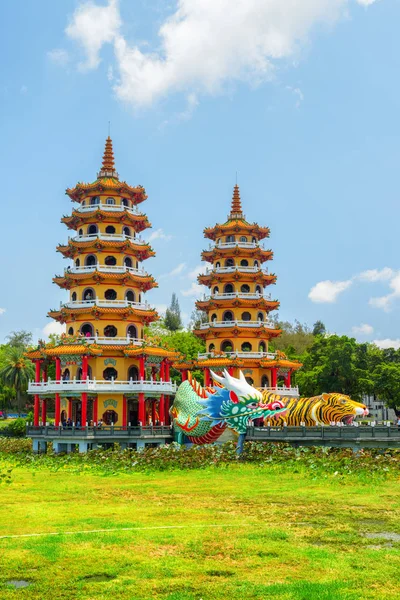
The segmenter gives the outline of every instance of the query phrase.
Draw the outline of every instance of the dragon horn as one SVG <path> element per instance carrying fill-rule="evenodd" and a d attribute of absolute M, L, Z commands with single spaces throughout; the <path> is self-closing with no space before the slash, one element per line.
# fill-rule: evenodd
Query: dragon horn
<path fill-rule="evenodd" d="M 223 385 L 225 384 L 225 378 L 218 375 L 213 371 L 210 368 L 210 373 L 213 379 Z"/>
<path fill-rule="evenodd" d="M 242 371 L 240 370 L 239 374 L 239 378 L 242 382 L 246 382 L 247 384 L 247 382 L 244 375 Z"/>

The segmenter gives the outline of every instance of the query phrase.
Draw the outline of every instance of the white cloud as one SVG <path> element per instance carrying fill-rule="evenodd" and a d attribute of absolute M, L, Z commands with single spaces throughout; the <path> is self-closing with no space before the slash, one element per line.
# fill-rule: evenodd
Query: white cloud
<path fill-rule="evenodd" d="M 389 268 L 390 267 L 386 267 L 380 270 L 376 269 L 367 270 L 362 272 L 353 278 L 361 281 L 368 282 L 374 282 L 385 281 L 389 280 L 393 277 L 394 273 L 393 269 Z"/>
<path fill-rule="evenodd" d="M 159 228 L 151 233 L 148 239 L 149 243 L 157 239 L 168 241 L 170 241 L 171 240 L 173 236 L 171 235 L 165 234 L 162 228 Z"/>
<path fill-rule="evenodd" d="M 115 41 L 121 25 L 121 20 L 119 10 L 118 0 L 108 0 L 107 6 L 99 6 L 90 0 L 80 5 L 75 11 L 69 24 L 66 29 L 67 36 L 74 40 L 83 47 L 87 60 L 79 65 L 82 70 L 87 70 L 97 68 L 100 63 L 100 50 L 105 43 L 111 43 Z"/>
<path fill-rule="evenodd" d="M 159 28 L 157 50 L 142 51 L 137 42 L 129 45 L 121 33 L 121 19 L 117 0 L 108 0 L 107 6 L 99 6 L 91 1 L 81 4 L 75 12 L 66 32 L 69 37 L 77 41 L 84 49 L 86 60 L 80 67 L 87 69 L 97 68 L 100 61 L 100 50 L 105 43 L 113 43 L 119 78 L 114 88 L 118 97 L 136 107 L 148 105 L 170 93 L 183 92 L 197 100 L 196 94 L 220 92 L 228 82 L 245 81 L 253 85 L 272 78 L 277 64 L 295 57 L 307 42 L 310 35 L 317 26 L 333 24 L 343 17 L 352 0 L 251 0 L 178 0 L 175 12 L 165 19 Z M 373 0 L 355 0 L 366 7 Z"/>
<path fill-rule="evenodd" d="M 326 280 L 318 283 L 311 289 L 308 295 L 311 301 L 315 303 L 334 303 L 337 299 L 340 294 L 351 286 L 352 282 L 351 280 L 343 281 L 334 281 Z"/>
<path fill-rule="evenodd" d="M 3 315 L 6 311 L 6 309 L 4 308 L 0 308 L 0 315 Z"/>
<path fill-rule="evenodd" d="M 393 339 L 385 338 L 387 339 L 375 340 L 373 342 L 374 344 L 383 349 L 393 348 L 397 350 L 400 349 L 400 339 Z"/>
<path fill-rule="evenodd" d="M 367 324 L 362 324 L 359 326 L 353 326 L 352 328 L 352 332 L 357 335 L 370 335 L 373 333 L 374 329 L 371 325 Z"/>
<path fill-rule="evenodd" d="M 168 273 L 161 275 L 159 278 L 173 277 L 181 274 L 186 268 L 186 263 L 184 262 L 177 265 L 177 266 Z"/>
<path fill-rule="evenodd" d="M 204 273 L 206 267 L 202 264 L 200 264 L 190 271 L 188 275 L 189 279 L 193 280 L 197 280 L 198 275 Z"/>
<path fill-rule="evenodd" d="M 64 49 L 54 49 L 47 52 L 47 56 L 50 61 L 59 66 L 64 67 L 68 64 L 70 58 L 68 52 Z"/>
<path fill-rule="evenodd" d="M 167 309 L 167 305 L 162 303 L 158 303 L 153 305 L 156 310 L 159 314 L 160 315 L 164 315 Z"/>
<path fill-rule="evenodd" d="M 382 309 L 386 312 L 390 311 L 394 302 L 400 298 L 400 272 L 393 272 L 392 277 L 390 281 L 389 286 L 393 291 L 386 295 L 380 297 L 370 298 L 369 304 L 374 307 Z"/>
<path fill-rule="evenodd" d="M 378 0 L 357 0 L 358 4 L 362 5 L 366 7 L 371 5 Z"/>
<path fill-rule="evenodd" d="M 42 330 L 42 334 L 48 339 L 49 335 L 54 334 L 60 335 L 66 331 L 66 326 L 65 324 L 61 324 L 56 321 L 52 321 L 54 322 L 49 322 Z"/>
<path fill-rule="evenodd" d="M 186 290 L 181 290 L 181 294 L 186 297 L 194 296 L 195 297 L 199 297 L 203 295 L 204 293 L 204 287 L 200 285 L 195 282 L 192 282 L 190 288 Z"/>

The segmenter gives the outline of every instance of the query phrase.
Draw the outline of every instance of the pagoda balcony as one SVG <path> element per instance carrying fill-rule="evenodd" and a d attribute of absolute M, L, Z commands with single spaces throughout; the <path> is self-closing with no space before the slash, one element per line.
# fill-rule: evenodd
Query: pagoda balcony
<path fill-rule="evenodd" d="M 100 233 L 98 232 L 93 234 L 79 235 L 68 239 L 69 241 L 82 242 L 86 242 L 91 241 L 97 238 L 101 240 L 108 241 L 124 241 L 128 240 L 138 245 L 147 245 L 148 243 L 144 240 L 140 238 L 131 236 L 124 234 L 118 234 L 114 233 L 112 234 Z"/>
<path fill-rule="evenodd" d="M 123 308 L 130 307 L 134 308 L 138 310 L 145 310 L 147 311 L 152 310 L 148 303 L 135 302 L 124 300 L 110 300 L 94 298 L 90 300 L 76 301 L 72 301 L 64 303 L 60 301 L 60 308 L 68 308 L 72 309 L 79 308 L 85 308 L 95 306 L 110 308 Z"/>
<path fill-rule="evenodd" d="M 258 388 L 261 390 L 267 392 L 271 392 L 278 395 L 283 396 L 290 396 L 299 397 L 300 395 L 298 386 L 291 387 L 277 386 L 275 387 L 266 387 Z"/>
<path fill-rule="evenodd" d="M 276 360 L 277 356 L 275 353 L 263 352 L 251 352 L 236 351 L 232 352 L 220 352 L 198 353 L 198 360 L 206 360 L 212 358 L 226 358 L 233 359 L 237 358 L 254 359 L 261 359 Z"/>
<path fill-rule="evenodd" d="M 215 248 L 218 249 L 232 249 L 236 247 L 246 249 L 254 249 L 258 248 L 265 249 L 263 244 L 262 245 L 257 242 L 246 242 L 236 241 L 234 242 L 221 242 L 214 244 L 216 245 L 209 244 L 209 249 L 212 250 Z"/>
<path fill-rule="evenodd" d="M 71 379 L 73 380 L 44 381 L 36 382 L 30 381 L 28 387 L 28 393 L 33 394 L 47 394 L 77 392 L 116 393 L 151 393 L 169 395 L 175 394 L 177 389 L 177 384 L 171 381 L 133 380 L 125 381 L 113 380 L 101 380 L 91 379 L 81 380 Z"/>
<path fill-rule="evenodd" d="M 80 206 L 74 209 L 77 212 L 83 213 L 96 211 L 97 210 L 101 210 L 109 212 L 126 212 L 143 217 L 143 213 L 140 212 L 136 206 L 132 207 L 128 207 L 124 205 L 112 205 L 103 203 L 99 203 L 99 204 Z"/>
<path fill-rule="evenodd" d="M 224 267 L 210 268 L 206 268 L 205 274 L 207 275 L 216 273 L 220 274 L 227 273 L 232 273 L 236 272 L 245 273 L 262 273 L 268 275 L 268 269 L 263 269 L 257 266 L 251 266 L 253 267 L 247 266 L 248 267 L 242 266 L 233 266 L 231 267 Z"/>
<path fill-rule="evenodd" d="M 263 327 L 271 329 L 276 329 L 275 324 L 267 321 L 258 321 L 233 320 L 229 321 L 214 321 L 206 323 L 202 323 L 200 326 L 200 329 L 225 328 L 239 327 L 252 328 L 258 328 Z"/>
<path fill-rule="evenodd" d="M 97 265 L 79 266 L 80 267 L 74 266 L 68 267 L 64 270 L 64 274 L 67 275 L 73 273 L 90 273 L 95 271 L 107 273 L 115 273 L 122 274 L 128 272 L 138 276 L 149 277 L 149 275 L 144 269 L 140 269 L 126 266 L 124 265 L 120 266 L 116 265 L 113 266 L 109 265 Z"/>
<path fill-rule="evenodd" d="M 272 300 L 272 294 L 248 293 L 236 292 L 234 293 L 229 293 L 208 295 L 203 297 L 203 301 L 216 300 L 229 300 L 237 298 L 241 299 L 250 300 L 261 300 L 259 299 Z"/>
<path fill-rule="evenodd" d="M 80 346 L 83 342 L 87 344 L 111 345 L 116 346 L 114 345 L 122 346 L 129 345 L 142 346 L 145 344 L 145 340 L 140 338 L 126 337 L 115 337 L 97 336 L 99 335 L 91 336 L 87 336 L 82 334 L 82 336 L 77 338 L 75 344 Z M 69 345 L 73 345 L 72 341 Z"/>

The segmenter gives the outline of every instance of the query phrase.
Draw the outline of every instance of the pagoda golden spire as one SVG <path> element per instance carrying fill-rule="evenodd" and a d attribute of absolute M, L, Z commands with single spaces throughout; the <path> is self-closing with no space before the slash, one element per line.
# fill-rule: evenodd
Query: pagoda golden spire
<path fill-rule="evenodd" d="M 105 148 L 103 156 L 102 165 L 98 177 L 113 177 L 118 179 L 118 174 L 115 168 L 115 162 L 113 149 L 112 140 L 110 136 L 108 136 L 105 143 Z"/>
<path fill-rule="evenodd" d="M 230 218 L 242 218 L 244 217 L 242 209 L 240 195 L 239 186 L 236 184 L 234 188 L 231 207 Z"/>

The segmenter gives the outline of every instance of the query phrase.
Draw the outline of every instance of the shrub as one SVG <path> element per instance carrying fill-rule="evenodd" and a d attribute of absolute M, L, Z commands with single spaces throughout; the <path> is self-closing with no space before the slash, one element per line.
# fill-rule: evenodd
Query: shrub
<path fill-rule="evenodd" d="M 25 435 L 26 427 L 26 420 L 20 417 L 15 420 L 10 422 L 10 423 L 7 428 L 7 429 L 12 435 L 21 437 Z"/>

